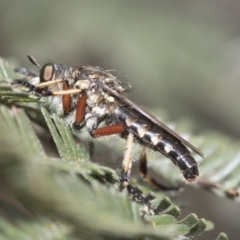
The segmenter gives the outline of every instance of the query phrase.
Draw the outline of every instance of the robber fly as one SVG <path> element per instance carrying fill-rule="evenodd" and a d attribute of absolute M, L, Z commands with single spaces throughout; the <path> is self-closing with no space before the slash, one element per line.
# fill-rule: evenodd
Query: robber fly
<path fill-rule="evenodd" d="M 84 66 L 69 68 L 59 64 L 48 63 L 41 67 L 32 56 L 28 56 L 30 61 L 41 71 L 38 76 L 30 73 L 24 69 L 18 69 L 17 72 L 26 76 L 32 76 L 32 83 L 21 80 L 15 80 L 13 85 L 22 85 L 35 94 L 40 97 L 45 97 L 45 101 L 49 103 L 52 110 L 61 116 L 65 117 L 67 123 L 74 129 L 79 129 L 85 126 L 92 137 L 97 137 L 118 134 L 123 138 L 127 139 L 127 146 L 122 165 L 121 182 L 127 185 L 130 173 L 132 163 L 131 156 L 131 150 L 133 142 L 139 143 L 143 148 L 140 155 L 140 171 L 143 178 L 152 183 L 156 183 L 153 179 L 147 176 L 146 157 L 146 147 L 159 152 L 171 159 L 174 164 L 178 166 L 184 177 L 188 182 L 193 182 L 199 174 L 197 163 L 191 154 L 188 148 L 203 157 L 203 154 L 195 147 L 177 134 L 153 116 L 124 96 L 125 89 L 121 80 L 110 72 L 99 67 L 88 66 Z M 103 121 L 106 126 L 98 127 Z"/>

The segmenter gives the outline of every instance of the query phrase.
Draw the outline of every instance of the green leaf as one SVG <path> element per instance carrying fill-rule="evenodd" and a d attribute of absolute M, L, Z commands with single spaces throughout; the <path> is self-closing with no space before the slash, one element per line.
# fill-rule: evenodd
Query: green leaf
<path fill-rule="evenodd" d="M 195 237 L 200 235 L 206 230 L 207 226 L 206 220 L 205 219 L 202 219 L 198 220 L 198 222 L 190 228 L 190 232 L 186 235 L 190 237 Z"/>
<path fill-rule="evenodd" d="M 4 106 L 0 106 L 0 116 L 2 120 L 1 122 L 1 126 L 6 127 L 8 127 L 9 131 L 9 135 L 10 134 L 19 141 L 21 140 L 23 144 L 22 149 L 29 153 L 29 154 L 34 155 L 41 157 L 46 158 L 44 151 L 40 142 L 36 135 L 36 134 L 31 126 L 31 122 L 23 111 L 16 109 L 14 109 L 11 111 L 5 107 Z"/>
<path fill-rule="evenodd" d="M 26 240 L 36 239 L 37 240 L 43 239 L 52 240 L 57 239 L 62 240 L 66 239 L 75 240 L 78 238 L 71 236 L 72 227 L 59 223 L 54 222 L 49 218 L 45 216 L 38 216 L 33 220 L 28 219 L 20 221 L 19 219 L 14 220 L 18 223 L 14 225 L 9 221 L 1 216 L 0 219 L 0 239 Z"/>
<path fill-rule="evenodd" d="M 155 212 L 160 213 L 169 208 L 171 205 L 172 204 L 169 198 L 166 197 L 164 198 L 160 201 L 157 199 L 153 199 L 151 202 L 151 206 L 154 210 L 155 208 Z"/>
<path fill-rule="evenodd" d="M 84 148 L 82 148 L 78 145 L 76 145 L 72 135 L 63 119 L 61 119 L 55 114 L 53 114 L 53 120 L 50 115 L 46 109 L 42 107 L 41 110 L 46 122 L 53 137 L 55 143 L 58 149 L 60 155 L 63 159 L 72 160 L 79 160 L 82 158 L 86 158 L 88 157 Z"/>
<path fill-rule="evenodd" d="M 158 225 L 167 225 L 176 223 L 176 218 L 170 215 L 166 214 L 163 214 L 159 216 L 150 216 L 144 219 L 150 222 L 153 222 Z"/>
<path fill-rule="evenodd" d="M 217 238 L 216 240 L 229 240 L 229 239 L 225 233 L 220 233 Z"/>

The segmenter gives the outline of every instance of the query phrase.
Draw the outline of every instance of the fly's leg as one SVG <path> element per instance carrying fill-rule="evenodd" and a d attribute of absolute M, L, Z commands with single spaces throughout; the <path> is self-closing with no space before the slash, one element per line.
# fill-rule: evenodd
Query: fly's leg
<path fill-rule="evenodd" d="M 160 189 L 165 191 L 172 190 L 179 190 L 179 187 L 169 187 L 159 183 L 153 178 L 148 176 L 147 160 L 146 151 L 146 147 L 143 146 L 141 150 L 140 156 L 139 167 L 139 172 L 142 179 L 146 182 Z"/>
<path fill-rule="evenodd" d="M 86 94 L 81 91 L 83 90 L 79 89 L 71 89 L 67 81 L 65 81 L 61 79 L 54 79 L 56 80 L 52 80 L 35 85 L 32 84 L 28 82 L 21 80 L 16 80 L 11 84 L 14 85 L 21 85 L 27 88 L 30 92 L 34 92 L 36 95 L 44 97 L 55 96 L 62 96 L 62 104 L 64 115 L 67 115 L 71 110 L 71 101 L 72 103 L 71 95 L 74 94 L 78 93 L 82 93 L 80 97 L 79 98 L 76 108 L 76 112 L 74 125 L 78 128 L 84 118 L 84 116 L 86 105 Z M 64 90 L 55 91 L 51 91 L 46 89 L 46 87 L 60 83 L 61 81 L 63 85 L 62 89 Z"/>
<path fill-rule="evenodd" d="M 42 88 L 38 87 L 37 87 L 34 85 L 26 81 L 17 79 L 12 82 L 12 84 L 13 86 L 18 85 L 22 86 L 28 89 L 29 92 L 34 92 L 36 95 L 41 96 L 51 96 L 51 94 L 46 90 Z"/>
<path fill-rule="evenodd" d="M 126 188 L 133 200 L 139 203 L 147 205 L 150 209 L 151 208 L 150 203 L 139 191 L 130 184 L 129 185 L 129 181 L 132 165 L 132 160 L 131 153 L 133 141 L 133 134 L 131 133 L 129 133 L 127 140 L 127 147 L 125 152 L 123 161 L 122 166 L 122 171 L 120 181 L 121 186 L 119 187 L 123 187 Z"/>
<path fill-rule="evenodd" d="M 133 142 L 133 134 L 131 133 L 130 132 L 127 138 L 127 144 L 123 159 L 122 166 L 121 179 L 120 177 L 121 184 L 123 187 L 127 187 L 129 181 L 132 165 L 132 158 L 131 153 Z"/>
<path fill-rule="evenodd" d="M 29 89 L 29 91 L 35 92 L 36 94 L 44 97 L 49 96 L 69 95 L 79 93 L 83 91 L 79 89 L 73 89 L 58 91 L 52 91 L 45 89 L 45 85 L 43 88 L 41 84 L 37 85 L 34 85 L 28 82 L 23 80 L 18 80 L 18 79 L 13 81 L 12 85 L 21 85 Z M 52 85 L 57 83 L 53 80 L 54 84 L 53 82 Z M 53 81 L 48 81 L 51 82 Z"/>
<path fill-rule="evenodd" d="M 116 134 L 120 134 L 124 132 L 125 130 L 123 125 L 119 124 L 120 125 L 115 125 L 103 127 L 96 129 L 96 125 L 99 125 L 97 124 L 96 124 L 90 128 L 87 129 L 89 133 L 93 138 L 98 137 L 107 136 Z M 90 141 L 89 144 L 89 150 L 90 158 L 93 159 L 94 149 L 94 145 L 93 141 Z M 96 121 L 97 123 L 97 120 Z"/>
<path fill-rule="evenodd" d="M 83 120 L 86 106 L 86 94 L 81 92 L 83 91 L 79 89 L 71 89 L 67 81 L 63 81 L 62 79 L 55 79 L 57 80 L 53 80 L 41 83 L 37 85 L 38 88 L 42 88 L 48 86 L 54 85 L 60 82 L 64 83 L 63 84 L 62 90 L 58 91 L 51 91 L 47 90 L 46 94 L 50 94 L 47 96 L 57 96 L 62 95 L 62 103 L 63 107 L 64 115 L 67 115 L 71 110 L 71 104 L 72 100 L 71 95 L 74 94 L 78 93 L 82 93 L 78 100 L 78 102 L 76 108 L 75 124 L 76 126 L 79 125 L 82 121 Z"/>
<path fill-rule="evenodd" d="M 65 115 L 70 112 L 71 108 L 71 96 L 70 94 L 68 95 L 63 95 L 62 98 L 62 103 L 64 115 Z M 63 84 L 63 90 L 67 91 L 71 88 L 70 87 L 67 81 L 66 80 Z M 50 81 L 46 82 L 47 83 Z"/>
<path fill-rule="evenodd" d="M 50 94 L 46 96 L 54 96 L 65 95 L 69 95 L 73 94 L 80 93 L 83 91 L 79 89 L 71 89 L 67 90 L 53 91 L 46 90 L 47 94 Z"/>
<path fill-rule="evenodd" d="M 73 125 L 75 129 L 80 129 L 84 126 L 85 122 L 84 120 L 86 107 L 87 101 L 87 97 L 85 92 L 83 92 L 79 98 L 77 104 L 75 112 L 75 118 L 74 123 Z"/>
<path fill-rule="evenodd" d="M 77 127 L 79 127 L 79 125 L 83 122 L 85 113 L 87 98 L 86 94 L 84 93 L 82 93 L 78 100 L 77 106 L 76 109 L 75 121 L 74 125 Z"/>
<path fill-rule="evenodd" d="M 83 91 L 80 89 L 71 89 L 67 81 L 62 81 L 63 83 L 63 90 L 57 91 L 53 91 L 45 90 L 45 96 L 62 96 L 62 102 L 64 114 L 67 115 L 71 110 L 71 103 L 72 101 L 71 96 L 72 94 L 81 93 L 81 95 L 80 95 L 77 103 L 76 110 L 74 125 L 77 129 L 80 126 L 84 119 L 84 117 L 86 106 L 87 97 L 85 92 L 81 92 Z M 54 80 L 46 82 L 47 83 L 52 85 L 55 83 L 56 85 L 56 81 L 60 80 L 62 79 L 56 79 L 58 80 Z M 41 88 L 45 83 L 42 83 L 37 86 L 41 85 Z M 39 86 L 38 89 L 40 88 L 41 89 Z"/>
<path fill-rule="evenodd" d="M 83 93 L 79 98 L 77 105 L 76 110 L 75 118 L 74 127 L 78 129 L 82 127 L 85 113 L 86 105 L 87 98 L 85 93 Z M 93 160 L 94 152 L 94 144 L 92 140 L 90 140 L 88 146 L 89 144 L 89 155 L 91 160 Z"/>
<path fill-rule="evenodd" d="M 59 82 L 57 81 L 61 81 L 63 82 L 63 89 L 62 91 L 58 91 L 52 92 L 54 97 L 55 96 L 58 95 L 62 95 L 62 103 L 64 114 L 65 115 L 67 115 L 71 110 L 71 104 L 72 100 L 71 95 L 75 93 L 79 93 L 82 91 L 78 89 L 70 89 L 70 87 L 67 81 L 63 81 L 61 79 L 57 79 L 55 80 L 54 80 L 42 83 L 39 84 L 38 87 L 54 85 L 55 84 Z M 74 125 L 78 128 L 80 124 L 83 120 L 86 107 L 86 95 L 85 93 L 81 93 L 83 94 L 79 97 L 78 102 L 76 108 L 76 112 Z"/>
<path fill-rule="evenodd" d="M 124 158 L 122 164 L 122 170 L 120 180 L 120 188 L 126 188 L 129 194 L 132 198 L 135 201 L 139 203 L 147 205 L 150 209 L 151 208 L 150 203 L 139 191 L 130 184 L 129 185 L 129 181 L 132 165 L 132 160 L 131 153 L 133 142 L 133 134 L 131 133 L 130 132 L 127 138 L 127 146 L 125 151 Z"/>
<path fill-rule="evenodd" d="M 120 134 L 124 132 L 125 130 L 123 125 L 121 124 L 117 124 L 119 125 L 115 125 L 103 127 L 97 129 L 90 132 L 91 136 L 96 137 L 107 136 L 115 134 Z"/>
<path fill-rule="evenodd" d="M 56 80 L 51 80 L 44 82 L 42 82 L 36 85 L 36 87 L 42 88 L 50 86 L 55 85 L 58 83 L 65 83 L 63 79 L 54 79 Z M 63 90 L 67 90 L 70 88 L 65 88 L 67 89 L 63 89 Z"/>
<path fill-rule="evenodd" d="M 130 132 L 127 138 L 127 147 L 125 152 L 123 161 L 122 166 L 122 170 L 120 178 L 120 189 L 124 189 L 126 188 L 129 194 L 132 198 L 135 201 L 139 203 L 147 205 L 150 209 L 150 203 L 140 192 L 140 191 L 135 188 L 130 184 L 129 185 L 129 180 L 131 171 L 132 163 L 131 153 L 133 142 L 133 134 L 131 133 Z M 106 136 L 116 134 L 120 134 L 124 132 L 125 130 L 123 125 L 119 123 L 119 125 L 108 126 L 104 127 L 94 130 L 89 130 L 90 135 L 94 137 L 102 136 Z"/>

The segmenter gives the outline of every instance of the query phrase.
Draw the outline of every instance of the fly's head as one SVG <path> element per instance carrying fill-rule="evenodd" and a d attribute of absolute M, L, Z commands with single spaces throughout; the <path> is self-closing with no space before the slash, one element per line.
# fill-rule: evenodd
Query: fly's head
<path fill-rule="evenodd" d="M 71 78 L 71 68 L 69 68 L 63 65 L 59 64 L 49 63 L 47 63 L 41 67 L 39 75 L 39 83 L 46 83 L 50 81 L 57 80 L 59 80 L 59 83 L 66 81 L 68 81 L 68 84 L 71 85 L 73 84 L 73 80 Z"/>
<path fill-rule="evenodd" d="M 86 95 L 86 104 L 90 110 L 101 105 L 101 109 L 106 108 L 106 113 L 113 110 L 117 104 L 116 98 L 113 94 L 106 90 L 105 86 L 119 93 L 123 92 L 124 88 L 121 81 L 111 71 L 105 70 L 99 67 L 87 66 L 82 66 L 70 68 L 60 64 L 50 63 L 51 62 L 45 64 L 41 67 L 33 57 L 29 56 L 29 60 L 39 69 L 39 75 L 31 78 L 30 82 L 32 86 L 28 85 L 30 91 L 40 97 L 44 97 L 43 102 L 50 105 L 51 109 L 57 109 L 57 113 L 61 115 L 69 111 L 76 108 L 78 101 L 82 94 Z M 65 107 L 67 105 L 70 107 Z"/>

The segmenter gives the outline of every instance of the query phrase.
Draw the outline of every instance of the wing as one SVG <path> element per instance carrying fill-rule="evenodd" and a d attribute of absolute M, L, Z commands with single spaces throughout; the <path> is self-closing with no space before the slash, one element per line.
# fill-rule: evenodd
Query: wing
<path fill-rule="evenodd" d="M 138 112 L 148 119 L 152 122 L 168 132 L 170 134 L 176 138 L 180 141 L 185 145 L 191 149 L 196 153 L 202 157 L 204 157 L 204 155 L 200 150 L 195 147 L 190 143 L 184 139 L 172 130 L 167 126 L 152 115 L 147 112 L 130 100 L 125 97 L 124 95 L 120 94 L 116 91 L 107 86 L 106 84 L 102 83 L 102 88 L 107 91 L 111 93 L 111 94 L 119 99 L 129 105 L 133 108 Z"/>

